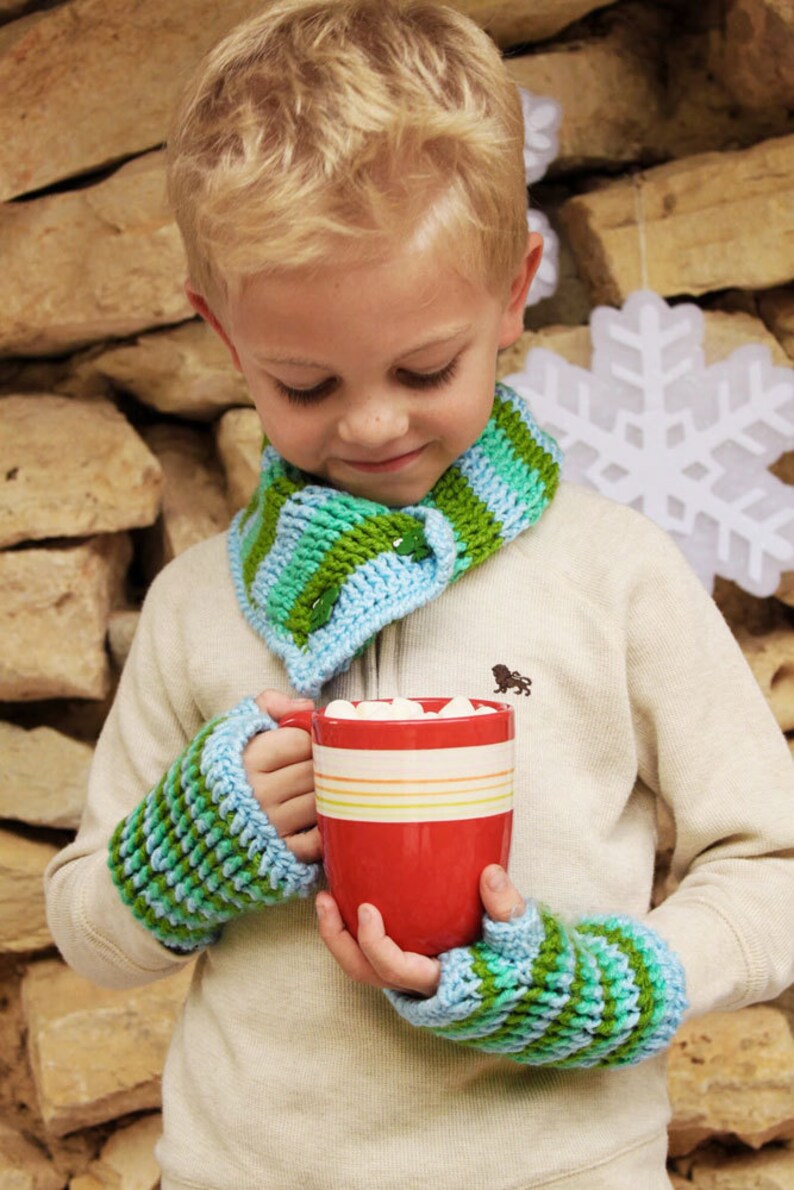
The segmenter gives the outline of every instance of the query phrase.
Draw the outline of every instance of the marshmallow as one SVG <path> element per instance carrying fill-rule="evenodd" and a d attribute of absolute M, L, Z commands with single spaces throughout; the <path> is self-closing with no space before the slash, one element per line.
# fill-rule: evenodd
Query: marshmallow
<path fill-rule="evenodd" d="M 474 713 L 474 709 L 469 699 L 459 696 L 454 697 L 441 708 L 438 713 L 440 717 L 456 717 L 469 716 Z"/>
<path fill-rule="evenodd" d="M 357 713 L 359 718 L 367 720 L 385 720 L 395 718 L 392 712 L 391 702 L 385 701 L 363 701 L 358 704 Z"/>
<path fill-rule="evenodd" d="M 360 702 L 356 708 L 352 702 L 342 699 L 337 699 L 330 702 L 325 709 L 325 714 L 329 717 L 341 719 L 385 720 L 399 720 L 435 717 L 448 718 L 470 716 L 474 714 L 496 714 L 495 708 L 484 706 L 474 707 L 469 699 L 461 696 L 455 696 L 442 706 L 439 711 L 425 710 L 418 701 L 396 696 L 393 700 L 370 700 Z"/>
<path fill-rule="evenodd" d="M 355 707 L 352 702 L 342 699 L 337 699 L 330 702 L 325 709 L 326 716 L 342 719 L 357 719 L 358 715 Z"/>
<path fill-rule="evenodd" d="M 424 709 L 419 702 L 401 697 L 395 697 L 392 701 L 391 705 L 393 714 L 395 718 L 404 719 L 411 719 L 424 717 L 425 713 Z"/>

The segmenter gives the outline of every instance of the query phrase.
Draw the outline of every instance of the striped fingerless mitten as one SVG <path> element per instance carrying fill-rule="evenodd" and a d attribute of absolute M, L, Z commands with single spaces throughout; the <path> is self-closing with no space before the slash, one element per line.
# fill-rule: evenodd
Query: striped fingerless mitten
<path fill-rule="evenodd" d="M 109 867 L 116 887 L 136 918 L 165 946 L 185 953 L 199 949 L 216 940 L 223 923 L 257 907 L 308 895 L 317 881 L 320 867 L 299 862 L 281 839 L 256 800 L 245 773 L 242 756 L 246 744 L 256 734 L 277 726 L 273 720 L 261 711 L 253 699 L 246 699 L 228 713 L 207 723 L 142 802 L 117 826 L 109 845 Z"/>
<path fill-rule="evenodd" d="M 661 937 L 638 921 L 624 916 L 591 917 L 568 927 L 544 909 L 530 902 L 521 917 L 503 924 L 485 917 L 483 942 L 441 954 L 441 982 L 435 996 L 422 1001 L 400 992 L 385 992 L 397 1011 L 413 1025 L 425 1027 L 441 1037 L 526 1064 L 565 1067 L 623 1066 L 636 1063 L 666 1048 L 687 1008 L 683 967 Z"/>

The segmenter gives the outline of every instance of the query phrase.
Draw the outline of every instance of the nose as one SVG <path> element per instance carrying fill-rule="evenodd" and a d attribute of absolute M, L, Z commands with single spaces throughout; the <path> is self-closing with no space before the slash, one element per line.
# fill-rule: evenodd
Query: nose
<path fill-rule="evenodd" d="M 359 399 L 349 399 L 337 428 L 340 439 L 347 445 L 361 449 L 378 450 L 405 437 L 408 430 L 410 421 L 407 408 L 396 394 L 386 392 L 381 394 L 370 394 Z"/>

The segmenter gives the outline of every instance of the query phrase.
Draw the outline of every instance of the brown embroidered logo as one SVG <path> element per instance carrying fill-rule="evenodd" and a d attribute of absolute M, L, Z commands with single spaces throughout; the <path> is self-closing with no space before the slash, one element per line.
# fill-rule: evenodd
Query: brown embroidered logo
<path fill-rule="evenodd" d="M 519 695 L 523 694 L 527 696 L 531 695 L 531 678 L 522 675 L 516 671 L 510 671 L 506 665 L 502 664 L 492 666 L 492 672 L 497 685 L 494 693 L 505 693 L 512 689 Z"/>

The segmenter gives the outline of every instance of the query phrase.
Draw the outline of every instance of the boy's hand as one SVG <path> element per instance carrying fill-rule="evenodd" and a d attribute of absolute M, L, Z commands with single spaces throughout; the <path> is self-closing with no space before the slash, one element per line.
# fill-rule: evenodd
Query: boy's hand
<path fill-rule="evenodd" d="M 248 744 L 242 754 L 247 778 L 261 807 L 291 852 L 303 863 L 317 862 L 321 857 L 321 842 L 316 822 L 311 739 L 308 733 L 298 728 L 287 728 L 259 733 Z M 296 699 L 274 690 L 265 690 L 255 699 L 260 709 L 278 721 L 288 713 L 313 708 L 313 702 L 308 699 Z"/>
<path fill-rule="evenodd" d="M 321 892 L 316 899 L 320 935 L 329 950 L 343 970 L 355 981 L 377 987 L 431 996 L 437 991 L 440 977 L 440 964 L 438 959 L 403 951 L 386 935 L 381 914 L 373 905 L 359 906 L 358 943 L 345 927 L 334 898 L 327 892 Z M 525 902 L 501 867 L 497 865 L 490 865 L 483 871 L 480 882 L 480 892 L 485 910 L 493 920 L 507 921 L 524 913 Z"/>

